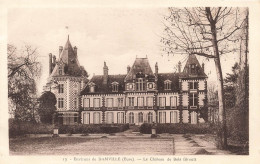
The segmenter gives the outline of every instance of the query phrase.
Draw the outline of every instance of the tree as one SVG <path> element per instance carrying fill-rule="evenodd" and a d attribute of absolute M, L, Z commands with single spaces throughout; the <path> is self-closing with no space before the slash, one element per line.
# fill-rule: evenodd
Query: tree
<path fill-rule="evenodd" d="M 47 91 L 48 92 L 44 92 L 39 99 L 39 104 L 40 102 L 38 112 L 40 116 L 40 119 L 42 123 L 50 123 L 48 124 L 52 123 L 52 119 L 54 112 L 55 114 L 56 109 L 55 105 L 57 102 L 55 95 L 51 92 Z"/>
<path fill-rule="evenodd" d="M 199 7 L 197 8 L 169 8 L 169 14 L 164 17 L 164 22 L 165 29 L 161 41 L 163 44 L 163 50 L 168 54 L 192 54 L 202 56 L 208 59 L 212 59 L 214 61 L 217 75 L 218 97 L 219 102 L 218 125 L 219 128 L 217 134 L 217 147 L 220 149 L 227 149 L 227 138 L 226 119 L 224 99 L 223 78 L 220 57 L 226 54 L 237 51 L 237 43 L 239 40 L 237 36 L 237 32 L 242 29 L 243 23 L 244 22 L 243 15 L 240 8 L 231 8 L 223 7 L 213 8 L 207 7 L 203 8 Z"/>
<path fill-rule="evenodd" d="M 10 103 L 9 108 L 9 112 L 14 116 L 15 120 L 26 121 L 34 121 L 34 116 L 36 99 L 36 81 L 40 74 L 41 70 L 41 66 L 37 59 L 37 49 L 27 45 L 19 52 L 16 47 L 12 45 L 8 45 L 8 98 Z"/>

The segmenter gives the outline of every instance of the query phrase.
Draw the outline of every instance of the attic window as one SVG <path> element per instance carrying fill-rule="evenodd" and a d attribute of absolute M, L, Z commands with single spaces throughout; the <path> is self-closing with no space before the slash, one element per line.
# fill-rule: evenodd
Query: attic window
<path fill-rule="evenodd" d="M 190 64 L 190 70 L 191 74 L 195 74 L 196 72 L 196 65 L 194 64 Z"/>
<path fill-rule="evenodd" d="M 112 92 L 118 92 L 118 83 L 117 82 L 113 82 L 112 85 Z"/>
<path fill-rule="evenodd" d="M 60 65 L 59 70 L 59 75 L 62 75 L 62 67 Z"/>
<path fill-rule="evenodd" d="M 171 90 L 171 81 L 169 80 L 165 80 L 164 83 L 164 89 L 167 90 Z"/>
<path fill-rule="evenodd" d="M 145 84 L 142 78 L 138 78 L 136 84 L 136 90 L 139 91 L 144 91 L 145 89 Z"/>
<path fill-rule="evenodd" d="M 89 85 L 90 93 L 94 93 L 95 91 L 95 85 L 92 81 Z"/>

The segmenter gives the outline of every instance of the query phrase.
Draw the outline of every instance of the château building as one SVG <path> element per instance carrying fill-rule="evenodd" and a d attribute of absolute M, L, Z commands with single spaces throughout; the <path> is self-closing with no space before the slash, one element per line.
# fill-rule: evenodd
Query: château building
<path fill-rule="evenodd" d="M 50 75 L 46 89 L 54 93 L 57 99 L 57 108 L 59 123 L 66 124 L 73 124 L 77 123 L 88 124 L 122 124 L 126 123 L 140 125 L 143 123 L 187 123 L 196 124 L 205 121 L 199 117 L 200 113 L 200 109 L 204 106 L 205 99 L 207 99 L 207 77 L 204 71 L 204 64 L 200 65 L 195 55 L 189 55 L 188 59 L 182 71 L 182 67 L 180 61 L 178 64 L 178 72 L 163 73 L 159 73 L 159 67 L 157 63 L 155 65 L 155 72 L 153 72 L 149 63 L 148 58 L 136 58 L 132 66 L 127 66 L 126 70 L 126 74 L 110 75 L 106 62 L 104 62 L 103 75 L 94 75 L 88 82 L 84 68 L 80 66 L 77 57 L 77 47 L 72 48 L 69 38 L 64 48 L 60 47 L 60 56 L 58 62 L 50 54 Z"/>

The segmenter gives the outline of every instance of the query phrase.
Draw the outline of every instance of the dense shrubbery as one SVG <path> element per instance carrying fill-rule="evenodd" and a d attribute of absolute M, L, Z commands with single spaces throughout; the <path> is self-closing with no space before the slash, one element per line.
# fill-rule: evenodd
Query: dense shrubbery
<path fill-rule="evenodd" d="M 22 136 L 20 135 L 31 134 L 51 134 L 53 131 L 53 126 L 49 124 L 43 124 L 32 122 L 27 122 L 15 121 L 11 119 L 9 121 L 9 137 Z"/>
<path fill-rule="evenodd" d="M 211 125 L 206 123 L 200 124 L 185 124 L 180 123 L 176 124 L 157 124 L 156 130 L 158 134 L 163 133 L 180 134 L 190 133 L 195 134 L 199 134 L 214 133 L 215 129 L 215 127 Z M 151 134 L 151 132 L 152 124 L 149 124 L 145 123 L 141 125 L 140 130 L 141 133 L 150 134 Z"/>
<path fill-rule="evenodd" d="M 59 133 L 62 134 L 75 134 L 100 133 L 112 133 L 121 132 L 126 130 L 129 129 L 129 125 L 127 124 L 107 125 L 88 125 L 81 124 L 77 125 L 61 125 L 57 128 L 59 128 Z M 44 124 L 29 122 L 18 122 L 13 120 L 9 120 L 9 135 L 10 137 L 21 136 L 27 134 L 52 134 L 53 132 L 53 125 L 49 124 Z"/>

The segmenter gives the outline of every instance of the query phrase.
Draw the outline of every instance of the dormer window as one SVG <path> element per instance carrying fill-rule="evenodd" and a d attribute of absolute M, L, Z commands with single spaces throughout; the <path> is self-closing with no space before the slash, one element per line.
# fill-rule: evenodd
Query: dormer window
<path fill-rule="evenodd" d="M 118 92 L 118 88 L 119 84 L 118 82 L 113 82 L 112 85 L 112 92 Z"/>
<path fill-rule="evenodd" d="M 169 80 L 165 80 L 164 83 L 164 89 L 167 90 L 171 90 L 171 81 Z"/>
<path fill-rule="evenodd" d="M 89 85 L 89 91 L 90 93 L 94 93 L 95 91 L 95 85 L 92 81 Z"/>
<path fill-rule="evenodd" d="M 60 65 L 58 69 L 59 75 L 62 75 L 62 67 Z"/>
<path fill-rule="evenodd" d="M 190 70 L 191 74 L 195 74 L 196 72 L 196 65 L 194 64 L 190 64 Z"/>
<path fill-rule="evenodd" d="M 145 86 L 144 83 L 143 78 L 138 78 L 136 84 L 136 91 L 144 91 L 145 90 Z"/>

